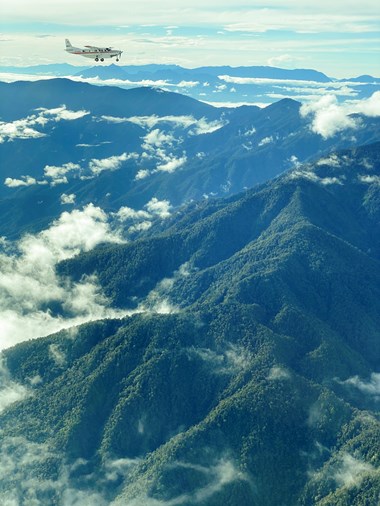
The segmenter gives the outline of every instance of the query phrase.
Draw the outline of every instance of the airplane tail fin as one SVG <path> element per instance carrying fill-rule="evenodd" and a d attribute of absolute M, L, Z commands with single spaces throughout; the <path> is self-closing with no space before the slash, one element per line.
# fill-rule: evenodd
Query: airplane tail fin
<path fill-rule="evenodd" d="M 69 40 L 67 39 L 65 39 L 66 49 L 68 49 L 73 47 Z"/>

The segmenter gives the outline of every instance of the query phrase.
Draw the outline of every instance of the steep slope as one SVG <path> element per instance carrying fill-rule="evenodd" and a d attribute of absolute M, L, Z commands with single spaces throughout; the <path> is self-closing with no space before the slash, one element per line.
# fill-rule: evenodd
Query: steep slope
<path fill-rule="evenodd" d="M 91 202 L 114 214 L 123 206 L 141 209 L 153 198 L 168 201 L 173 207 L 212 196 L 228 196 L 266 181 L 302 162 L 314 159 L 333 151 L 379 140 L 379 118 L 363 116 L 348 120 L 353 126 L 325 137 L 312 130 L 312 118 L 303 116 L 300 102 L 284 99 L 265 108 L 245 107 L 234 109 L 218 109 L 179 94 L 148 88 L 125 89 L 94 86 L 62 79 L 53 79 L 32 83 L 0 84 L 4 100 L 0 105 L 1 120 L 0 125 L 0 211 L 4 218 L 0 226 L 0 234 L 15 239 L 26 231 L 39 231 L 62 213 L 62 205 L 80 208 Z M 17 105 L 11 99 L 16 93 L 18 97 Z M 70 195 L 68 204 L 62 197 Z"/>
<path fill-rule="evenodd" d="M 1 414 L 1 462 L 9 462 L 0 485 L 0 497 L 24 504 L 60 504 L 167 505 L 283 505 L 311 506 L 376 504 L 380 491 L 379 456 L 378 381 L 380 313 L 379 235 L 380 221 L 380 172 L 379 143 L 340 153 L 299 168 L 263 186 L 228 199 L 193 204 L 178 213 L 163 232 L 125 245 L 100 248 L 61 265 L 61 272 L 76 277 L 95 272 L 114 303 L 138 311 L 125 319 L 94 322 L 45 338 L 24 343 L 3 352 L 2 383 L 20 402 L 10 403 Z"/>

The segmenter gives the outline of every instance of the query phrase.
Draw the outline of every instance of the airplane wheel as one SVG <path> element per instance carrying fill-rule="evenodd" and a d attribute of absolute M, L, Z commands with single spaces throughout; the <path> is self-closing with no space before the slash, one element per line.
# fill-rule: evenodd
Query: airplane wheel
<path fill-rule="evenodd" d="M 104 58 L 101 58 L 102 63 L 104 60 Z"/>
<path fill-rule="evenodd" d="M 116 58 L 117 63 L 119 60 L 119 58 Z"/>
<path fill-rule="evenodd" d="M 95 58 L 95 61 L 98 62 L 100 60 L 97 58 Z"/>

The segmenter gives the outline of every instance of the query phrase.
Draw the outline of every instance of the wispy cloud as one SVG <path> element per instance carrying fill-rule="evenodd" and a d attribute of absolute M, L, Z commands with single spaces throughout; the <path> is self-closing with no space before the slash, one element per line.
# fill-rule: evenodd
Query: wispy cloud
<path fill-rule="evenodd" d="M 300 109 L 301 116 L 305 118 L 311 118 L 311 122 L 310 127 L 312 131 L 320 135 L 325 139 L 329 138 L 340 132 L 347 130 L 354 130 L 361 127 L 361 122 L 360 118 L 352 116 L 354 113 L 372 117 L 376 117 L 380 116 L 380 92 L 375 92 L 370 98 L 362 100 L 351 101 L 339 104 L 335 95 L 327 95 L 313 102 L 303 104 Z"/>
<path fill-rule="evenodd" d="M 370 464 L 362 460 L 355 457 L 348 453 L 343 453 L 337 467 L 336 468 L 333 475 L 336 482 L 338 486 L 345 487 L 350 487 L 359 485 L 363 479 L 374 471 L 374 467 Z"/>
<path fill-rule="evenodd" d="M 76 120 L 90 113 L 84 110 L 74 111 L 69 110 L 64 106 L 52 109 L 40 108 L 35 110 L 38 112 L 25 118 L 16 120 L 11 122 L 4 122 L 0 121 L 0 143 L 8 141 L 12 141 L 18 139 L 25 139 L 45 137 L 45 133 L 36 129 L 43 127 L 50 122 L 56 122 L 64 120 L 69 121 Z"/>
<path fill-rule="evenodd" d="M 380 400 L 380 373 L 373 372 L 368 380 L 361 379 L 358 375 L 351 377 L 344 381 L 340 381 L 338 382 L 344 385 L 349 385 L 359 390 L 363 393 L 373 397 L 377 400 Z"/>
<path fill-rule="evenodd" d="M 12 380 L 9 372 L 5 364 L 4 358 L 0 354 L 0 413 L 16 402 L 21 400 L 27 397 L 30 393 L 28 389 L 24 386 Z"/>
<path fill-rule="evenodd" d="M 107 158 L 99 159 L 91 159 L 89 163 L 89 168 L 92 173 L 97 176 L 104 171 L 114 171 L 120 169 L 123 163 L 124 162 L 131 159 L 137 159 L 138 155 L 134 153 L 127 154 L 129 153 L 124 152 L 120 155 L 115 155 Z"/>
<path fill-rule="evenodd" d="M 117 231 L 112 230 L 107 215 L 99 208 L 90 204 L 81 210 L 65 212 L 47 229 L 35 235 L 26 235 L 16 244 L 4 243 L 0 255 L 0 321 L 2 332 L 2 347 L 7 347 L 24 340 L 46 334 L 92 319 L 121 314 L 108 308 L 108 302 L 102 293 L 95 277 L 85 277 L 75 284 L 68 279 L 60 277 L 56 271 L 56 264 L 62 260 L 70 258 L 83 251 L 89 251 L 97 245 L 104 242 L 121 243 L 123 240 Z"/>
<path fill-rule="evenodd" d="M 361 123 L 359 119 L 348 116 L 346 110 L 338 105 L 336 97 L 331 95 L 329 95 L 322 98 L 316 102 L 302 105 L 300 111 L 301 116 L 304 117 L 312 116 L 312 121 L 310 127 L 312 131 L 320 135 L 325 139 L 327 139 L 342 131 L 349 129 L 357 129 Z"/>

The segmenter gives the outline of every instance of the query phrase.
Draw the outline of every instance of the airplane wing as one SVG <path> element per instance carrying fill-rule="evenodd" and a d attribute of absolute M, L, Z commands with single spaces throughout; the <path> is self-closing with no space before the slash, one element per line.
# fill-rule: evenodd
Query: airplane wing
<path fill-rule="evenodd" d="M 89 49 L 97 50 L 102 51 L 108 51 L 113 48 L 109 47 L 100 47 L 88 45 L 83 46 Z"/>

